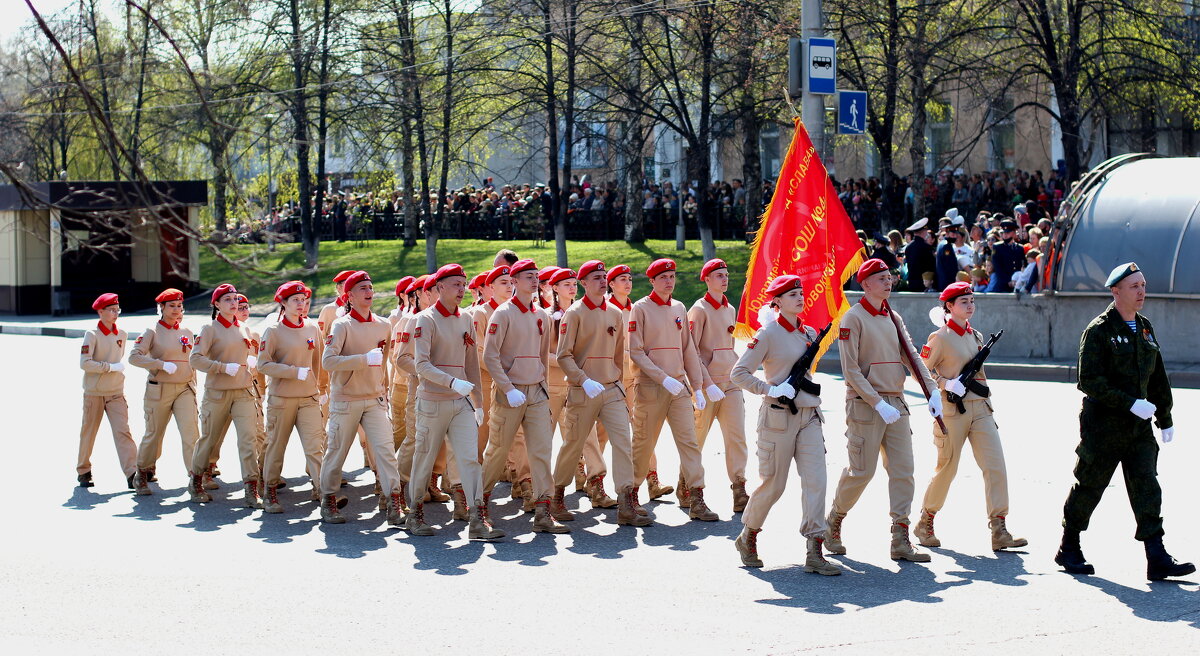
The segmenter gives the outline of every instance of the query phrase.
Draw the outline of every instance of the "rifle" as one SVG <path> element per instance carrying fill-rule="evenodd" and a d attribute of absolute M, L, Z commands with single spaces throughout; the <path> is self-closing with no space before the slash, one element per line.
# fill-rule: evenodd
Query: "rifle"
<path fill-rule="evenodd" d="M 966 363 L 957 378 L 969 392 L 973 392 L 986 399 L 990 394 L 990 390 L 985 386 L 974 380 L 989 355 L 992 348 L 1003 334 L 1004 330 L 1000 330 L 998 333 L 991 334 L 988 341 L 971 360 Z M 947 399 L 955 404 L 960 414 L 966 412 L 962 396 L 951 392 L 947 392 Z"/>
<path fill-rule="evenodd" d="M 797 390 L 803 391 L 815 396 L 820 396 L 820 385 L 813 382 L 805 377 L 812 365 L 820 349 L 820 344 L 832 327 L 831 321 L 817 336 L 802 355 L 794 364 L 785 382 Z M 776 400 L 787 408 L 794 416 L 798 411 L 793 398 L 780 397 Z"/>

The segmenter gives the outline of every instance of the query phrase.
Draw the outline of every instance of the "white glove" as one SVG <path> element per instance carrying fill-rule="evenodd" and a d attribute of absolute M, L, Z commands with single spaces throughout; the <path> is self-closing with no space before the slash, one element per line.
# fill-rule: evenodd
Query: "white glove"
<path fill-rule="evenodd" d="M 715 402 L 719 401 L 725 398 L 725 394 L 719 387 L 714 384 L 710 384 L 705 390 L 706 395 L 710 401 Z"/>
<path fill-rule="evenodd" d="M 681 382 L 669 376 L 664 379 L 662 385 L 667 390 L 670 395 L 675 396 L 681 393 L 685 388 Z"/>
<path fill-rule="evenodd" d="M 901 416 L 900 411 L 886 402 L 885 400 L 882 400 L 874 406 L 874 407 L 886 424 L 891 424 L 898 420 Z"/>
<path fill-rule="evenodd" d="M 481 407 L 474 410 L 474 415 L 477 426 L 482 426 L 484 421 L 484 411 Z"/>
<path fill-rule="evenodd" d="M 1155 405 L 1144 399 L 1139 399 L 1134 401 L 1130 409 L 1131 412 L 1143 420 L 1147 420 L 1152 418 L 1156 409 Z"/>
<path fill-rule="evenodd" d="M 241 365 L 234 363 L 226 363 L 224 366 L 224 374 L 231 376 L 236 376 Z"/>
<path fill-rule="evenodd" d="M 1164 444 L 1169 443 L 1173 440 L 1174 428 L 1170 427 L 1161 430 L 1161 440 Z"/>
<path fill-rule="evenodd" d="M 697 390 L 694 395 L 694 404 L 696 409 L 701 411 L 705 409 L 707 402 L 703 393 L 704 392 Z"/>
<path fill-rule="evenodd" d="M 310 368 L 306 367 L 299 367 L 297 370 L 297 379 L 301 381 L 306 380 L 309 374 Z"/>
<path fill-rule="evenodd" d="M 931 395 L 928 401 L 928 407 L 931 415 L 936 418 L 942 416 L 943 409 L 942 404 L 942 399 L 940 393 L 935 392 L 935 393 Z"/>
<path fill-rule="evenodd" d="M 507 392 L 506 395 L 510 407 L 516 408 L 526 403 L 527 399 L 526 395 L 518 390 L 514 389 Z"/>
<path fill-rule="evenodd" d="M 256 368 L 257 364 L 257 357 L 253 355 L 248 355 L 246 361 L 246 366 L 249 368 Z"/>
<path fill-rule="evenodd" d="M 329 398 L 328 394 L 320 394 L 318 400 L 320 405 L 324 406 L 328 403 Z"/>
<path fill-rule="evenodd" d="M 379 348 L 375 348 L 365 353 L 368 366 L 377 366 L 382 365 L 383 357 L 382 350 Z"/>
<path fill-rule="evenodd" d="M 785 381 L 779 385 L 771 386 L 766 395 L 771 398 L 793 398 L 796 394 L 794 387 Z"/>
<path fill-rule="evenodd" d="M 451 388 L 457 393 L 463 396 L 467 396 L 474 390 L 474 384 L 464 380 L 458 379 L 454 379 L 451 384 Z"/>
<path fill-rule="evenodd" d="M 589 399 L 593 399 L 603 393 L 604 389 L 603 385 L 591 379 L 585 379 L 582 384 L 582 388 L 587 395 Z"/>
<path fill-rule="evenodd" d="M 110 363 L 110 372 L 123 372 L 125 367 L 124 363 L 120 362 L 116 362 L 114 363 Z"/>
<path fill-rule="evenodd" d="M 552 320 L 557 321 L 561 320 L 562 316 L 564 314 L 562 310 L 556 310 L 551 316 Z"/>
<path fill-rule="evenodd" d="M 956 378 L 952 378 L 945 383 L 945 391 L 961 396 L 965 396 L 967 391 L 964 384 Z"/>
<path fill-rule="evenodd" d="M 178 368 L 176 364 L 172 362 L 164 362 L 162 368 L 165 373 L 169 375 L 175 373 Z"/>

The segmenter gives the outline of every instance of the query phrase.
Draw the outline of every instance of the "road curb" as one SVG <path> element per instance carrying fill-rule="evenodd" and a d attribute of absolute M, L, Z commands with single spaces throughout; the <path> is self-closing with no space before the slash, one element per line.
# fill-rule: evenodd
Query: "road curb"
<path fill-rule="evenodd" d="M 0 334 L 12 334 L 36 336 L 48 336 L 72 338 L 82 338 L 86 331 L 82 329 L 65 328 L 33 325 L 9 324 L 0 324 Z"/>

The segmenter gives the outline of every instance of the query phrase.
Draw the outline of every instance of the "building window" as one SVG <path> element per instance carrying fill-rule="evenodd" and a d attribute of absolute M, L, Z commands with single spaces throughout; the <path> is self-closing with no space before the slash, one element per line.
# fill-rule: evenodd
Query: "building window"
<path fill-rule="evenodd" d="M 1012 113 L 1013 105 L 1011 99 L 1004 97 L 991 101 L 988 114 L 989 132 L 989 167 L 994 170 L 1010 170 L 1015 168 L 1015 125 Z"/>
<path fill-rule="evenodd" d="M 931 99 L 927 105 L 927 142 L 928 146 L 927 165 L 928 172 L 940 170 L 948 166 L 951 153 L 953 107 L 950 103 Z"/>
<path fill-rule="evenodd" d="M 772 179 L 781 168 L 781 151 L 779 141 L 780 137 L 778 125 L 771 124 L 763 127 L 760 133 L 759 140 L 760 163 L 763 179 Z"/>

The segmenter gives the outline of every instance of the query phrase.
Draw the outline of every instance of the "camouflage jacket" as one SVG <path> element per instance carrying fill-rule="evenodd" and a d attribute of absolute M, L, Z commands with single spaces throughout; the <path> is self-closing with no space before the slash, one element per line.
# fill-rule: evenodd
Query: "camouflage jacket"
<path fill-rule="evenodd" d="M 1078 369 L 1078 388 L 1093 402 L 1107 409 L 1127 411 L 1136 399 L 1146 399 L 1156 406 L 1155 419 L 1160 428 L 1172 427 L 1172 392 L 1160 349 L 1150 321 L 1139 313 L 1136 317 L 1137 332 L 1132 332 L 1114 306 L 1110 305 L 1106 312 L 1091 321 L 1082 334 L 1079 350 Z"/>

